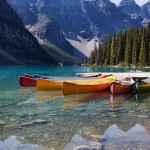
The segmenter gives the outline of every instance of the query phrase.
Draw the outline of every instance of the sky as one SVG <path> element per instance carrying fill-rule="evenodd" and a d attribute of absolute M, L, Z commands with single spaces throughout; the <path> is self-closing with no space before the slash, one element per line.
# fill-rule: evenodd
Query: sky
<path fill-rule="evenodd" d="M 146 3 L 147 2 L 149 1 L 147 0 L 135 0 L 136 3 L 141 6 L 142 5 Z M 118 5 L 118 3 L 122 0 L 111 0 L 109 1 L 113 2 Z"/>

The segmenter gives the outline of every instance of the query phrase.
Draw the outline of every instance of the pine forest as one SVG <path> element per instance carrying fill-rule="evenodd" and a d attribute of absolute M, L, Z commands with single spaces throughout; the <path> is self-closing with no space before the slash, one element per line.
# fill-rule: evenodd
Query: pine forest
<path fill-rule="evenodd" d="M 150 23 L 147 27 L 143 27 L 140 29 L 139 29 L 136 27 L 129 28 L 124 31 L 121 31 L 116 34 L 112 35 L 109 35 L 104 41 L 99 43 L 98 48 L 96 45 L 93 52 L 92 50 L 90 57 L 88 61 L 89 65 L 104 66 L 133 66 L 131 67 L 136 66 L 149 66 L 150 64 Z"/>

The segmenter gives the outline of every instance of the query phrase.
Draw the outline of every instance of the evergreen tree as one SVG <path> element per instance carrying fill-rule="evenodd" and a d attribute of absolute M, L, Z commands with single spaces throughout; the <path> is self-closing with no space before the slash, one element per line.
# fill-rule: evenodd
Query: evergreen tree
<path fill-rule="evenodd" d="M 103 60 L 102 64 L 104 65 L 106 61 L 107 51 L 108 50 L 107 47 L 107 42 L 105 41 L 102 47 L 103 52 L 102 50 L 103 56 Z"/>
<path fill-rule="evenodd" d="M 99 65 L 99 57 L 101 57 L 97 54 L 100 53 L 97 51 L 99 51 L 95 45 L 94 56 L 95 54 L 94 58 L 95 56 L 95 65 Z"/>
<path fill-rule="evenodd" d="M 145 27 L 145 64 L 147 67 L 150 63 L 149 61 L 150 57 L 150 23 L 149 25 L 146 29 Z"/>
<path fill-rule="evenodd" d="M 141 66 L 144 66 L 144 55 L 145 47 L 144 36 L 142 36 L 141 46 L 140 49 L 139 62 Z"/>
<path fill-rule="evenodd" d="M 132 36 L 130 28 L 129 30 L 128 28 L 126 40 L 125 53 L 125 63 L 127 66 L 131 66 L 130 65 L 132 62 Z"/>
<path fill-rule="evenodd" d="M 103 64 L 103 58 L 104 60 L 103 55 L 103 46 L 100 42 L 99 44 L 99 50 L 98 48 L 99 56 L 99 65 L 102 66 Z"/>
<path fill-rule="evenodd" d="M 138 28 L 134 28 L 133 35 L 133 41 L 132 54 L 132 64 L 135 66 L 137 66 L 138 58 Z"/>
<path fill-rule="evenodd" d="M 89 64 L 90 62 L 90 66 L 91 65 L 95 64 L 95 51 L 92 51 L 91 54 Z"/>
<path fill-rule="evenodd" d="M 122 44 L 122 34 L 120 31 L 117 35 L 116 44 L 116 64 L 119 64 L 121 62 L 121 58 Z"/>
<path fill-rule="evenodd" d="M 110 65 L 110 53 L 111 45 L 112 37 L 109 33 L 107 45 L 107 47 L 106 57 L 105 61 L 105 65 Z"/>
<path fill-rule="evenodd" d="M 116 47 L 115 43 L 116 45 L 115 41 L 116 43 L 115 39 L 116 41 L 115 37 L 115 35 L 112 39 L 111 47 L 111 51 L 109 52 L 111 52 L 110 59 L 110 65 L 112 65 L 112 66 L 116 64 L 116 59 L 115 61 L 116 55 Z"/>

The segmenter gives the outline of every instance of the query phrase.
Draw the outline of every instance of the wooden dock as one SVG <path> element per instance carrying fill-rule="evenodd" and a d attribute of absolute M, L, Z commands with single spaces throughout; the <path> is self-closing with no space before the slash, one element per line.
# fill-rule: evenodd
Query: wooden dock
<path fill-rule="evenodd" d="M 100 74 L 103 75 L 110 75 L 111 74 L 116 76 L 118 80 L 126 77 L 141 78 L 146 78 L 150 77 L 150 72 L 93 72 L 89 73 L 76 73 L 77 76 L 82 76 L 80 77 L 88 76 L 97 75 L 95 74 L 100 75 Z"/>

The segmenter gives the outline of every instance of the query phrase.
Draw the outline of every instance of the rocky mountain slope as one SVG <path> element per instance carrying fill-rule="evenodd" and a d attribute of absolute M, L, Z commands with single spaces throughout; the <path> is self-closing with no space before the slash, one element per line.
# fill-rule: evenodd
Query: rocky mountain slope
<path fill-rule="evenodd" d="M 69 54 L 79 58 L 80 59 L 85 60 L 86 58 L 82 53 L 75 48 L 66 40 L 62 30 L 61 25 L 57 18 L 56 18 L 50 13 L 49 12 L 52 8 L 49 7 L 49 1 L 47 1 L 39 0 L 41 1 L 33 0 L 20 1 L 16 0 L 8 0 L 8 3 L 18 12 L 24 23 L 27 27 L 29 31 L 33 33 L 35 36 L 45 41 L 55 45 L 59 48 L 63 50 L 65 52 L 69 53 Z M 57 14 L 57 9 L 56 12 Z"/>
<path fill-rule="evenodd" d="M 125 14 L 126 14 L 130 15 L 132 19 L 140 20 L 138 21 L 141 22 L 142 25 L 147 25 L 150 21 L 150 14 L 149 16 L 150 12 L 149 13 L 150 9 L 150 1 L 145 4 L 141 7 L 139 5 L 138 6 L 134 0 L 123 0 L 119 3 L 118 7 L 121 11 L 122 12 Z"/>
<path fill-rule="evenodd" d="M 1 0 L 0 3 L 0 11 L 1 9 L 0 18 L 0 64 L 17 64 L 21 65 L 28 64 L 57 64 L 57 63 L 39 44 L 34 36 L 27 30 L 26 30 L 22 21 L 20 18 L 7 3 L 5 0 Z"/>
<path fill-rule="evenodd" d="M 65 52 L 57 47 L 52 45 L 53 44 L 48 44 L 40 40 L 40 45 L 34 35 L 30 33 L 24 26 L 24 24 L 19 16 L 9 5 L 5 0 L 1 0 L 0 3 L 0 11 L 1 9 L 0 18 L 0 64 L 13 64 L 24 65 L 28 64 L 32 65 L 47 64 L 51 65 L 52 64 L 58 65 L 59 64 L 64 64 L 68 65 L 75 64 L 81 64 L 83 61 L 74 56 L 73 50 L 72 53 Z M 45 27 L 47 27 L 46 25 L 52 20 L 53 21 L 54 20 L 48 17 L 48 19 L 43 19 L 46 20 L 50 20 L 48 21 L 44 24 L 43 22 L 36 22 Z M 40 33 L 36 32 L 36 34 L 39 34 L 39 38 L 41 35 L 43 39 L 48 37 L 46 37 L 42 36 L 43 29 L 43 27 Z M 51 28 L 48 30 L 46 29 L 47 32 L 54 30 L 53 26 L 47 26 Z M 59 28 L 56 28 L 59 33 Z M 60 39 L 60 44 L 63 45 L 61 41 Z M 68 43 L 69 46 L 72 48 L 72 46 Z M 42 15 L 38 14 L 40 18 L 40 15 L 42 18 Z M 40 26 L 38 26 L 40 32 Z M 66 39 L 65 42 L 67 42 Z"/>
<path fill-rule="evenodd" d="M 141 7 L 142 11 L 143 19 L 144 17 L 143 24 L 147 24 L 150 23 L 150 0 L 148 2 Z"/>
<path fill-rule="evenodd" d="M 139 27 L 143 24 L 143 22 L 146 17 L 144 17 L 143 12 L 146 11 L 146 6 L 142 9 L 136 4 L 134 0 L 122 0 L 119 6 L 117 6 L 113 3 L 108 0 L 28 0 L 24 1 L 18 0 L 7 0 L 12 7 L 17 11 L 22 19 L 23 19 L 24 23 L 33 34 L 38 37 L 56 45 L 59 45 L 59 48 L 62 48 L 64 51 L 72 53 L 77 53 L 79 52 L 71 48 L 68 44 L 70 43 L 79 50 L 87 56 L 89 56 L 91 51 L 95 44 L 95 42 L 100 40 L 109 33 L 114 33 L 121 29 L 125 29 L 129 26 L 135 25 Z M 144 12 L 144 15 L 148 13 Z M 46 20 L 50 20 L 47 22 L 46 24 Z M 45 24 L 41 26 L 41 23 Z M 75 55 L 80 55 L 79 53 Z"/>
<path fill-rule="evenodd" d="M 140 16 L 142 14 L 141 7 L 139 5 L 138 6 L 134 0 L 122 0 L 119 4 L 118 6 L 123 13 L 131 15 L 131 14 L 135 14 Z"/>

